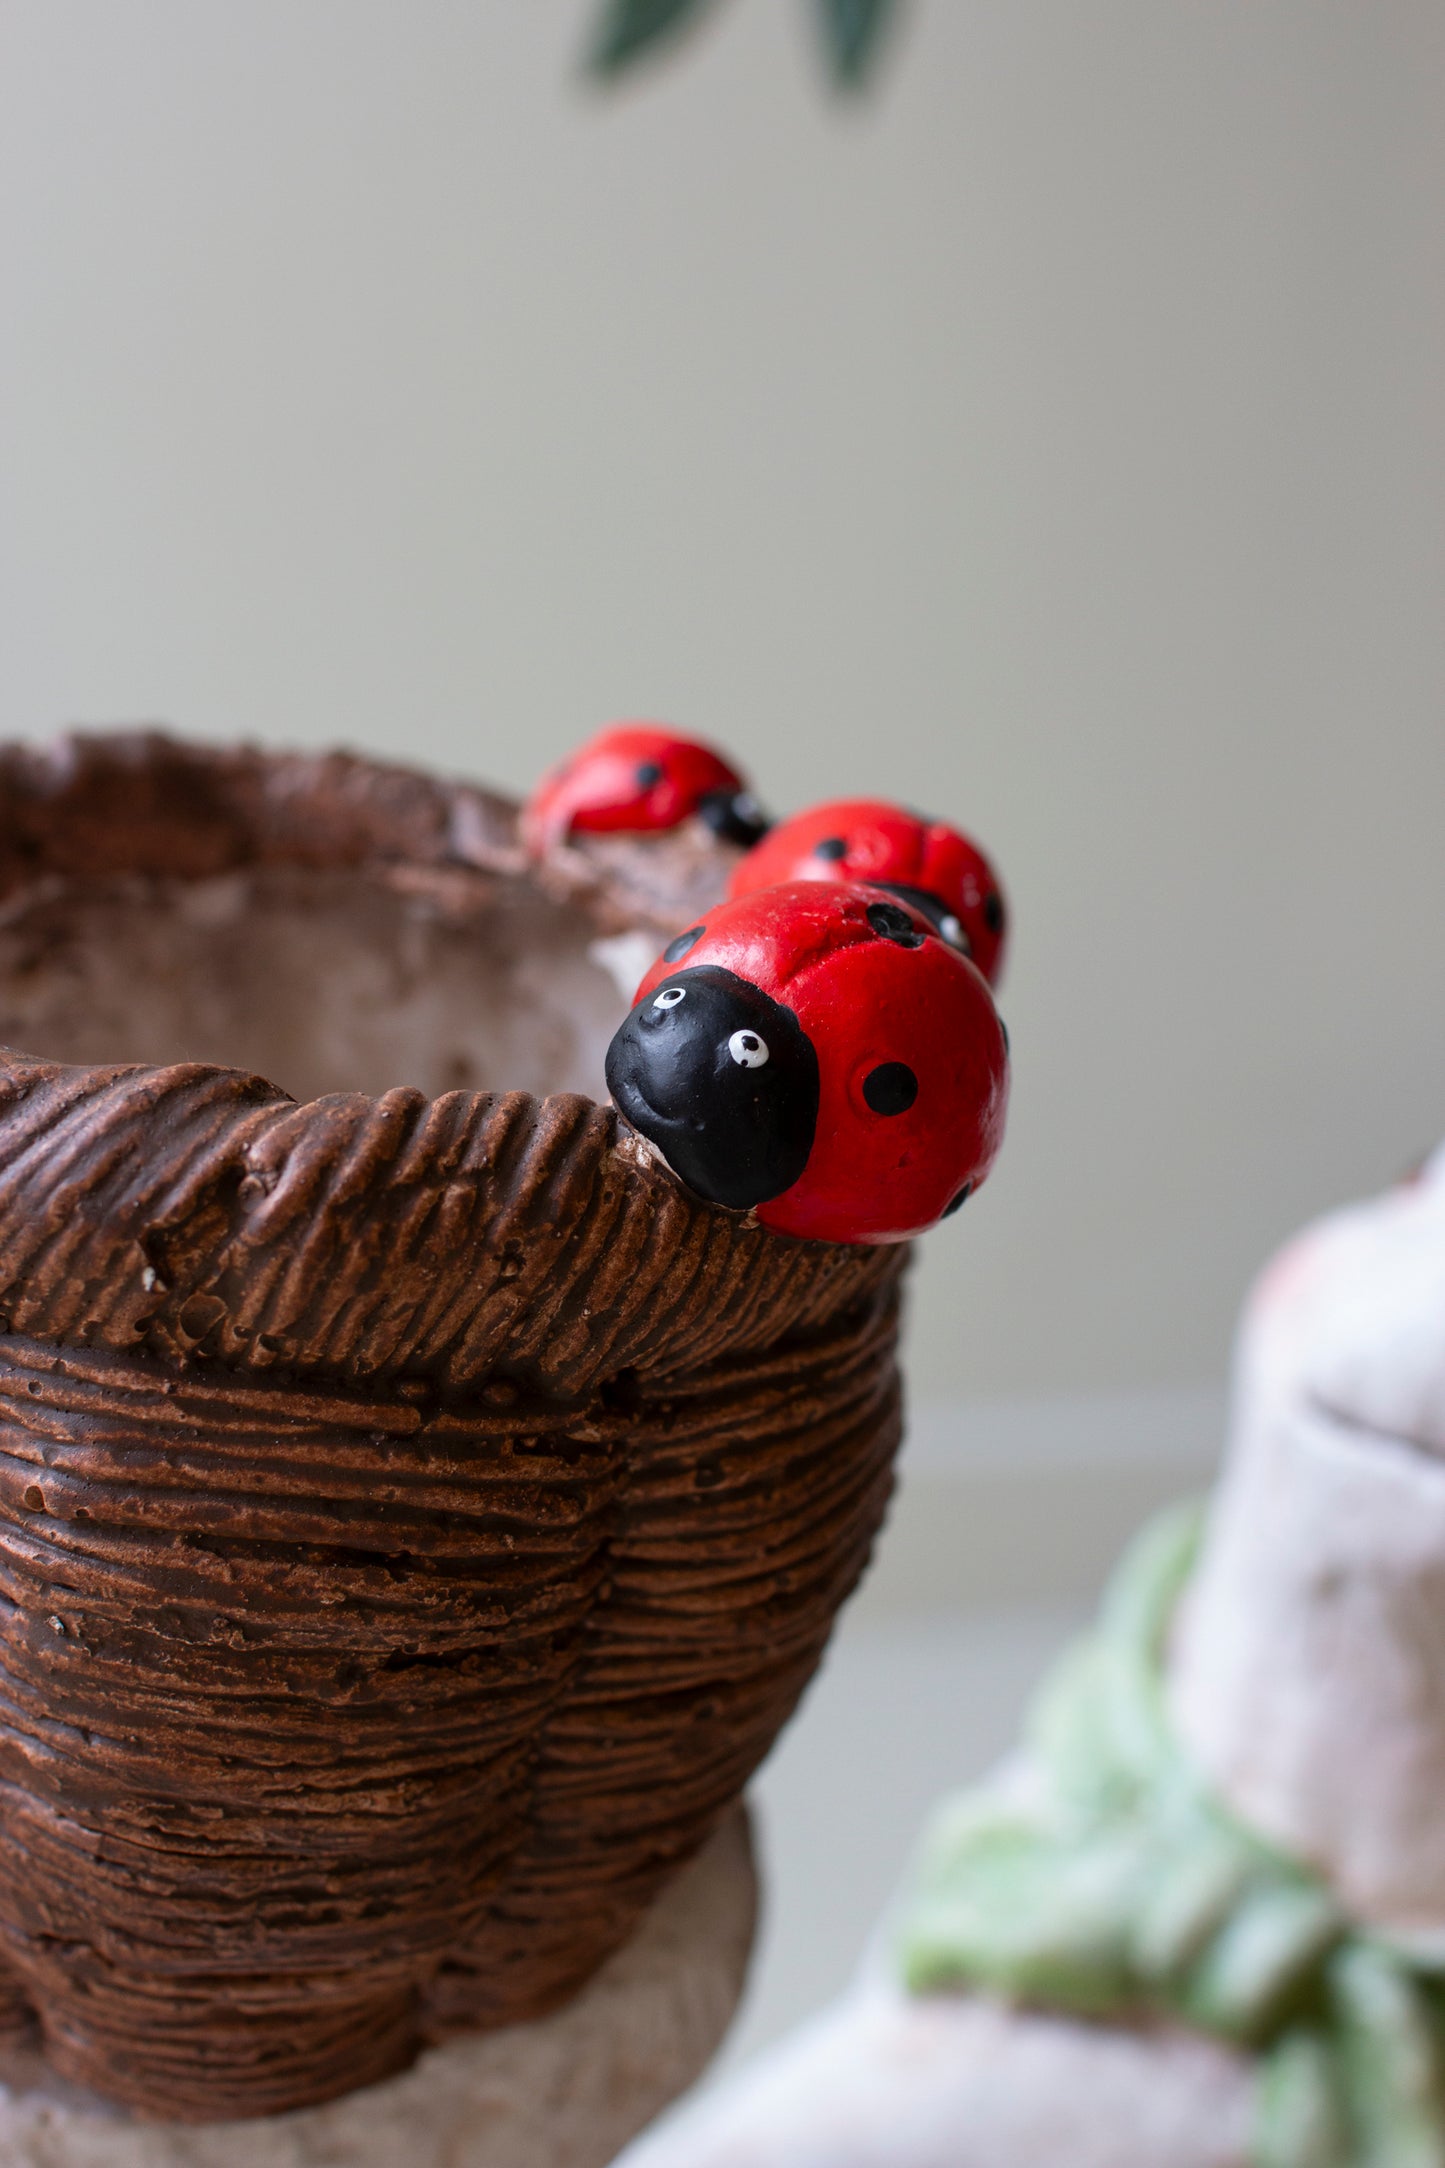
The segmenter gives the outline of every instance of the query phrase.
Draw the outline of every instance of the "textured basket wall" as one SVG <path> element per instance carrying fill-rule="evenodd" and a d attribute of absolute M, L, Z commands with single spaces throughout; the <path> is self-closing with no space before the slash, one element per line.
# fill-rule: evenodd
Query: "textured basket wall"
<path fill-rule="evenodd" d="M 208 2119 L 279 2111 L 382 2077 L 440 2031 L 531 2016 L 572 1993 L 715 1825 L 787 1719 L 880 1523 L 899 1426 L 894 1348 L 900 1252 L 790 1243 L 695 1202 L 650 1162 L 612 1111 L 578 1095 L 345 1093 L 298 1105 L 270 1083 L 217 1066 L 63 1065 L 14 1052 L 0 1059 L 0 1871 L 0 1938 L 17 2012 L 34 2010 L 57 2068 L 154 2114 Z M 43 761 L 12 753 L 0 833 L 0 887 L 96 866 L 204 874 L 277 857 L 473 868 L 508 848 L 497 803 L 361 764 L 201 754 L 151 740 Z"/>

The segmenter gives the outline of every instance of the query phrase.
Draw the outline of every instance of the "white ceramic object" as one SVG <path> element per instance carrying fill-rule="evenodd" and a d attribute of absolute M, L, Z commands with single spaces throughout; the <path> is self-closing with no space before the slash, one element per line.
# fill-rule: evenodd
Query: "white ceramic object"
<path fill-rule="evenodd" d="M 881 1979 L 871 1979 L 730 2082 L 705 2092 L 623 2153 L 616 2168 L 1167 2168 L 1248 2168 L 1252 2081 L 1246 2065 L 1224 2049 L 1181 2033 L 1139 2033 L 1017 2013 L 967 1997 L 908 1998 Z"/>
<path fill-rule="evenodd" d="M 1438 1154 L 1417 1181 L 1309 1228 L 1267 1268 L 1245 1312 L 1229 1458 L 1172 1655 L 1172 1713 L 1187 1748 L 1240 1817 L 1324 1872 L 1355 1918 L 1427 1944 L 1445 1942 L 1445 1404 L 1445 1154 Z"/>
<path fill-rule="evenodd" d="M 37 2058 L 0 2059 L 0 2162 L 7 2168 L 605 2168 L 622 2145 L 690 2084 L 711 2057 L 733 2015 L 745 1975 L 756 1910 L 756 1885 L 746 1814 L 738 1808 L 699 1857 L 668 1886 L 634 1935 L 573 2002 L 547 2020 L 456 2040 L 430 2052 L 400 2077 L 318 2108 L 260 2121 L 190 2126 L 149 2124 L 50 2078 Z"/>

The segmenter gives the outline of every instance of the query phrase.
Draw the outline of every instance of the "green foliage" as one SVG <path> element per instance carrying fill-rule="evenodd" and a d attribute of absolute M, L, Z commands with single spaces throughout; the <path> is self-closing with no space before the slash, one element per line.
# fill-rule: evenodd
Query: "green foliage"
<path fill-rule="evenodd" d="M 586 62 L 592 73 L 611 77 L 626 69 L 654 48 L 669 42 L 695 26 L 714 4 L 716 0 L 606 0 L 593 31 Z"/>
<path fill-rule="evenodd" d="M 593 75 L 614 78 L 697 26 L 716 4 L 716 0 L 603 0 L 587 49 L 587 67 Z M 867 84 L 897 10 L 897 0 L 813 0 L 827 66 L 836 85 L 852 92 Z"/>
<path fill-rule="evenodd" d="M 847 89 L 863 88 L 879 53 L 886 30 L 895 11 L 895 0 L 816 0 L 824 44 L 836 82 Z"/>

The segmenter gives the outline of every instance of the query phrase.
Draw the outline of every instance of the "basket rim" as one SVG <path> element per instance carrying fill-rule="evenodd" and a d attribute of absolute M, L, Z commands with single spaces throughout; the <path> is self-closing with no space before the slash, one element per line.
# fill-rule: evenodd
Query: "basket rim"
<path fill-rule="evenodd" d="M 12 1330 L 43 1340 L 349 1379 L 419 1374 L 461 1390 L 501 1373 L 552 1395 L 584 1395 L 620 1371 L 685 1369 L 819 1325 L 895 1277 L 890 1248 L 799 1241 L 690 1195 L 613 1108 L 577 1094 L 341 1092 L 304 1102 L 245 1070 L 209 1064 L 59 1063 L 0 1048 L 0 1314 Z M 72 734 L 46 746 L 0 744 L 0 899 L 55 877 L 90 881 L 139 873 L 196 880 L 250 866 L 412 867 L 528 880 L 513 801 L 477 786 L 347 752 L 300 753 L 197 743 L 151 730 Z M 542 871 L 542 885 L 591 915 L 630 922 L 615 872 L 570 849 Z"/>

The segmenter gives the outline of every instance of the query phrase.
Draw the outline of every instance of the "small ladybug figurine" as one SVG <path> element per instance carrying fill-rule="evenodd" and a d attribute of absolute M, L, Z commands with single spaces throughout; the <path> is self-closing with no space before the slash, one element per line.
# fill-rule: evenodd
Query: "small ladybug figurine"
<path fill-rule="evenodd" d="M 669 945 L 641 983 L 633 1008 L 611 1042 L 605 1070 L 616 1106 L 695 1193 L 788 1234 L 840 1242 L 888 1243 L 918 1233 L 954 1210 L 984 1181 L 1001 1143 L 1008 1092 L 1007 1037 L 985 980 L 922 911 L 878 889 L 802 881 L 723 903 Z"/>
<path fill-rule="evenodd" d="M 735 897 L 785 881 L 812 880 L 867 883 L 885 888 L 926 913 L 944 938 L 972 959 L 992 985 L 1001 975 L 1007 916 L 999 882 L 987 858 L 963 833 L 940 821 L 928 820 L 885 801 L 853 800 L 822 804 L 777 824 L 734 870 L 728 893 Z"/>
<path fill-rule="evenodd" d="M 675 828 L 692 815 L 698 816 L 721 838 L 747 848 L 761 839 L 768 826 L 754 798 L 736 771 L 712 747 L 657 725 L 637 723 L 609 726 L 547 774 L 524 808 L 521 823 L 524 845 L 537 856 L 577 832 L 661 832 Z"/>

